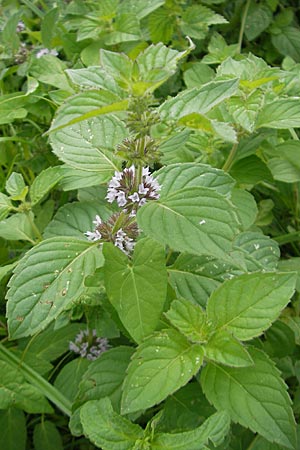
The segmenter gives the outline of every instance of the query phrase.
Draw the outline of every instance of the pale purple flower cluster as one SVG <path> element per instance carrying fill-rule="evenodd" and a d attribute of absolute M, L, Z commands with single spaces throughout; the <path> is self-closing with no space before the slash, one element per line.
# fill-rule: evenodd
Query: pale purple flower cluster
<path fill-rule="evenodd" d="M 98 228 L 102 223 L 102 221 L 99 215 L 96 215 L 95 219 L 93 222 L 94 225 L 95 223 L 95 227 L 94 231 L 89 231 L 85 232 L 85 235 L 88 239 L 89 240 L 94 242 L 101 239 L 102 236 Z"/>
<path fill-rule="evenodd" d="M 134 249 L 135 243 L 132 238 L 131 239 L 121 227 L 117 232 L 116 235 L 115 242 L 115 246 L 116 246 L 127 255 L 131 253 Z"/>
<path fill-rule="evenodd" d="M 19 33 L 25 30 L 26 28 L 26 27 L 23 21 L 21 21 L 23 20 L 19 21 L 16 27 L 16 32 Z"/>
<path fill-rule="evenodd" d="M 39 59 L 44 56 L 49 54 L 50 55 L 57 56 L 58 54 L 58 52 L 54 49 L 49 50 L 48 48 L 41 48 L 36 54 L 36 58 Z"/>
<path fill-rule="evenodd" d="M 74 342 L 70 341 L 69 345 L 69 349 L 74 352 L 79 354 L 83 358 L 90 360 L 94 360 L 98 358 L 103 352 L 107 351 L 110 347 L 107 338 L 102 338 L 98 337 L 95 328 L 91 334 L 89 330 L 81 330 L 77 335 Z"/>
<path fill-rule="evenodd" d="M 150 172 L 148 167 L 142 168 L 142 174 L 141 181 L 137 187 L 136 178 L 136 170 L 133 164 L 130 168 L 126 168 L 121 172 L 116 171 L 108 186 L 108 192 L 106 198 L 110 204 L 111 203 L 116 200 L 118 206 L 126 211 L 129 209 L 132 216 L 136 215 L 137 208 L 143 206 L 147 200 L 154 200 L 159 198 L 159 194 L 158 192 L 161 188 L 158 182 L 153 177 Z"/>

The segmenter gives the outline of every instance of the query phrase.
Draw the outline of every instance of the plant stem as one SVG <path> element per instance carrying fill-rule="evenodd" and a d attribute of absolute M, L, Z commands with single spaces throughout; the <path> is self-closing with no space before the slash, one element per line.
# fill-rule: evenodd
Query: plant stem
<path fill-rule="evenodd" d="M 272 239 L 276 241 L 279 245 L 283 245 L 288 243 L 300 241 L 300 231 L 295 231 L 297 232 L 293 232 L 282 235 L 276 237 L 272 237 Z"/>
<path fill-rule="evenodd" d="M 232 165 L 237 151 L 238 145 L 236 142 L 232 147 L 232 148 L 222 168 L 222 170 L 227 171 L 227 173 L 230 169 Z"/>
<path fill-rule="evenodd" d="M 29 214 L 27 214 L 28 219 L 32 228 L 38 239 L 38 243 L 39 242 L 43 240 L 43 237 L 40 231 L 32 219 L 31 215 Z"/>
<path fill-rule="evenodd" d="M 237 53 L 241 53 L 242 44 L 245 27 L 246 21 L 251 0 L 247 0 L 247 2 L 245 6 L 241 22 L 241 25 L 239 35 L 238 46 Z"/>
<path fill-rule="evenodd" d="M 1 344 L 0 345 L 0 359 L 5 361 L 11 365 L 15 368 L 21 371 L 22 374 L 27 381 L 34 386 L 54 404 L 58 408 L 64 413 L 69 416 L 71 416 L 71 402 L 59 391 L 40 375 L 29 366 L 23 362 L 15 355 Z"/>

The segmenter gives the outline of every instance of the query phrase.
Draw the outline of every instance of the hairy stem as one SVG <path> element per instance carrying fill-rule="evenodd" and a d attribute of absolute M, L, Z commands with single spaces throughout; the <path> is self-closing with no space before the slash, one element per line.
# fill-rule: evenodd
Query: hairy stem
<path fill-rule="evenodd" d="M 230 169 L 232 165 L 237 151 L 238 145 L 237 143 L 233 145 L 229 154 L 222 168 L 223 170 L 228 172 Z"/>

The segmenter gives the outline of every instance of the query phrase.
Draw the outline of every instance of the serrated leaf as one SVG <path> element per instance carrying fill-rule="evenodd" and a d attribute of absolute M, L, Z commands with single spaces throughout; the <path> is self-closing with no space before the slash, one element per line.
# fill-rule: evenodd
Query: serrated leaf
<path fill-rule="evenodd" d="M 61 170 L 61 166 L 56 167 L 50 167 L 40 172 L 33 182 L 30 188 L 30 196 L 32 205 L 34 205 L 41 201 L 48 193 L 52 189 L 56 186 L 56 184 L 62 179 L 63 175 Z"/>
<path fill-rule="evenodd" d="M 31 76 L 41 82 L 58 88 L 68 92 L 71 94 L 73 90 L 65 73 L 66 64 L 58 58 L 52 55 L 47 54 L 40 58 L 32 58 L 31 63 L 29 68 L 29 72 Z"/>
<path fill-rule="evenodd" d="M 258 115 L 256 124 L 256 128 L 268 127 L 271 128 L 280 129 L 295 128 L 300 127 L 300 101 L 298 97 L 289 98 L 279 99 L 272 102 L 266 104 L 261 110 Z"/>
<path fill-rule="evenodd" d="M 204 264 L 202 258 L 189 255 L 180 255 L 177 259 L 173 266 L 168 266 L 169 282 L 175 291 L 178 297 L 181 297 L 205 307 L 207 300 L 212 292 L 221 284 L 213 278 L 212 272 L 206 271 L 203 274 Z"/>
<path fill-rule="evenodd" d="M 62 438 L 54 423 L 49 421 L 42 421 L 41 423 L 37 424 L 34 428 L 33 436 L 34 448 L 36 450 L 63 450 L 63 443 Z"/>
<path fill-rule="evenodd" d="M 192 342 L 198 343 L 207 342 L 209 335 L 209 327 L 207 323 L 206 316 L 205 312 L 199 306 L 195 305 L 189 301 L 184 299 L 175 300 L 171 303 L 171 307 L 168 312 L 165 313 L 165 315 L 170 322 L 183 334 Z"/>
<path fill-rule="evenodd" d="M 130 11 L 135 14 L 138 18 L 139 19 L 141 19 L 147 16 L 158 8 L 165 3 L 165 0 L 139 0 L 139 2 L 136 2 L 136 0 L 127 0 L 126 2 L 122 3 L 118 6 L 118 11 L 123 11 L 125 12 Z"/>
<path fill-rule="evenodd" d="M 239 223 L 233 205 L 223 196 L 212 189 L 199 187 L 187 188 L 163 196 L 157 201 L 149 203 L 139 210 L 137 216 L 138 224 L 145 233 L 158 241 L 168 245 L 174 250 L 186 252 L 199 255 L 206 254 L 227 259 L 227 252 L 230 251 L 232 241 L 239 230 Z"/>
<path fill-rule="evenodd" d="M 179 433 L 163 433 L 155 435 L 153 440 L 151 443 L 151 448 L 159 450 L 197 450 L 206 449 L 205 444 L 208 444 L 210 440 L 215 446 L 220 445 L 229 431 L 230 421 L 228 414 L 225 412 L 219 412 L 211 416 L 199 427 L 190 431 Z"/>
<path fill-rule="evenodd" d="M 26 382 L 21 372 L 13 367 L 9 364 L 3 361 L 0 361 L 0 368 L 1 382 L 0 391 L 1 409 L 5 409 L 11 407 L 11 406 L 19 408 L 29 413 L 50 413 L 54 411 L 41 392 L 34 386 Z"/>
<path fill-rule="evenodd" d="M 236 182 L 227 173 L 219 169 L 217 169 L 205 164 L 193 163 L 183 163 L 181 164 L 171 164 L 166 167 L 161 169 L 155 173 L 159 183 L 162 187 L 160 193 L 160 197 L 166 197 L 171 194 L 184 188 L 199 187 L 211 188 L 221 194 L 225 195 L 229 195 Z"/>
<path fill-rule="evenodd" d="M 234 338 L 231 334 L 224 330 L 220 330 L 213 334 L 209 340 L 205 347 L 205 356 L 210 360 L 218 362 L 227 366 L 239 367 L 243 367 L 252 365 L 253 363 L 252 359 L 247 351 L 239 341 Z"/>
<path fill-rule="evenodd" d="M 32 224 L 31 224 L 34 219 L 33 213 L 31 211 L 27 214 L 23 213 L 17 213 L 5 219 L 0 222 L 0 237 L 9 240 L 23 240 L 31 242 L 34 245 L 36 237 L 32 228 Z"/>
<path fill-rule="evenodd" d="M 85 232 L 93 230 L 94 226 L 93 222 L 96 215 L 100 216 L 102 220 L 106 220 L 111 216 L 112 212 L 109 208 L 108 204 L 97 202 L 75 202 L 65 205 L 58 210 L 53 219 L 46 228 L 44 232 L 45 239 L 57 236 L 69 236 L 86 241 Z"/>
<path fill-rule="evenodd" d="M 105 114 L 109 114 L 118 111 L 126 110 L 128 101 L 120 99 L 120 97 L 111 92 L 103 90 L 90 90 L 76 95 L 67 99 L 57 111 L 49 132 L 53 132 L 73 124 L 79 123 L 88 119 Z"/>
<path fill-rule="evenodd" d="M 244 340 L 248 340 L 259 335 L 270 326 L 272 322 L 276 320 L 282 310 L 288 303 L 294 292 L 296 277 L 294 273 L 260 273 L 244 274 L 227 281 L 214 291 L 207 303 L 207 314 L 208 318 L 216 329 L 225 329 L 234 335 L 237 339 Z"/>
<path fill-rule="evenodd" d="M 162 42 L 166 44 L 171 40 L 173 34 L 175 22 L 175 18 L 170 15 L 169 11 L 165 8 L 161 7 L 151 14 L 148 20 L 150 36 L 153 43 L 157 43 Z"/>
<path fill-rule="evenodd" d="M 286 386 L 281 378 L 273 362 L 262 352 L 252 347 L 249 352 L 254 362 L 253 366 L 242 368 L 231 368 L 213 363 L 209 363 L 203 370 L 201 376 L 201 383 L 206 396 L 217 409 L 226 410 L 230 415 L 232 420 L 260 434 L 268 440 L 289 448 L 294 449 L 296 440 L 295 431 L 295 423 L 291 407 L 291 401 L 286 391 Z"/>
<path fill-rule="evenodd" d="M 209 25 L 216 24 L 220 24 L 227 23 L 227 20 L 222 16 L 216 13 L 212 10 L 202 5 L 192 5 L 187 8 L 182 15 L 182 19 L 180 25 L 182 32 L 187 35 L 197 39 L 204 39 L 208 31 Z"/>
<path fill-rule="evenodd" d="M 94 273 L 97 267 L 101 266 L 104 262 L 102 254 L 98 247 L 87 242 L 66 237 L 58 237 L 43 241 L 28 252 L 22 259 L 15 270 L 9 284 L 7 310 L 9 333 L 14 338 L 31 335 L 43 329 L 63 311 L 70 303 L 78 298 L 84 290 L 84 278 Z"/>
<path fill-rule="evenodd" d="M 23 411 L 12 407 L 5 410 L 0 410 L 0 427 L 1 431 L 0 436 L 0 448 L 7 450 L 25 450 L 26 446 L 26 439 L 27 435 L 26 428 L 26 419 Z"/>
<path fill-rule="evenodd" d="M 250 272 L 265 269 L 271 270 L 276 269 L 280 255 L 280 250 L 277 242 L 271 239 L 267 236 L 261 233 L 257 232 L 253 232 L 247 231 L 238 235 L 234 242 L 234 248 L 241 250 L 245 253 L 247 268 Z"/>
<path fill-rule="evenodd" d="M 175 97 L 169 100 L 167 100 L 160 106 L 159 111 L 162 118 L 167 119 L 177 120 L 186 115 L 195 112 L 204 114 L 211 110 L 213 107 L 232 95 L 236 92 L 238 85 L 238 79 L 232 79 L 230 80 L 214 82 L 214 81 L 206 84 L 200 88 L 195 88 L 186 90 L 180 93 Z"/>
<path fill-rule="evenodd" d="M 77 397 L 75 400 L 75 405 L 79 406 L 90 400 L 99 400 L 105 397 L 109 397 L 113 407 L 118 413 L 120 411 L 121 395 L 122 394 L 121 389 L 131 357 L 134 351 L 133 347 L 119 346 L 111 349 L 102 354 L 101 357 L 94 361 L 83 376 L 82 380 L 79 386 Z"/>
<path fill-rule="evenodd" d="M 190 344 L 184 336 L 172 329 L 168 329 L 156 333 L 145 339 L 137 349 L 128 368 L 127 375 L 124 382 L 121 409 L 122 413 L 125 414 L 145 409 L 159 403 L 168 396 L 187 383 L 197 372 L 202 365 L 203 357 L 203 350 L 201 345 L 197 344 Z"/>
<path fill-rule="evenodd" d="M 96 118 L 84 121 L 56 132 L 51 135 L 51 143 L 54 153 L 64 162 L 75 168 L 88 171 L 110 174 L 115 170 L 119 170 L 121 161 L 115 156 L 114 149 L 127 135 L 126 129 L 123 123 L 114 116 Z"/>
<path fill-rule="evenodd" d="M 118 44 L 124 42 L 133 41 L 137 41 L 141 39 L 141 34 L 140 23 L 136 15 L 132 13 L 127 11 L 121 14 L 117 14 L 113 23 L 113 28 L 110 32 L 105 34 L 105 41 L 104 41 L 106 45 L 113 45 Z"/>
<path fill-rule="evenodd" d="M 155 330 L 162 312 L 164 303 L 166 298 L 167 278 L 164 249 L 158 242 L 146 238 L 137 242 L 135 247 L 133 256 L 131 262 L 118 248 L 111 245 L 104 245 L 103 252 L 105 258 L 104 273 L 106 290 L 110 301 L 118 313 L 123 324 L 135 341 L 139 342 Z"/>
<path fill-rule="evenodd" d="M 66 71 L 73 83 L 81 87 L 86 88 L 103 89 L 112 92 L 117 95 L 121 95 L 124 94 L 116 82 L 113 76 L 107 72 L 104 68 L 97 66 L 89 66 L 91 67 L 80 69 L 69 69 Z"/>
<path fill-rule="evenodd" d="M 109 399 L 107 398 L 103 398 L 105 399 L 90 401 L 84 404 L 80 411 L 80 415 L 81 421 L 85 435 L 97 446 L 105 450 L 132 450 L 136 441 L 143 438 L 144 432 L 140 426 L 131 422 L 127 419 L 114 412 Z"/>

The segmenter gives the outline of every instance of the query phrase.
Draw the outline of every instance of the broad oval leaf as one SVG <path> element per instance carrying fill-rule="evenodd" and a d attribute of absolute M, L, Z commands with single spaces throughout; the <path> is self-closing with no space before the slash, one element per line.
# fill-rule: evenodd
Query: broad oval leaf
<path fill-rule="evenodd" d="M 181 164 L 171 164 L 159 170 L 155 175 L 162 187 L 161 190 L 161 197 L 164 197 L 184 188 L 193 187 L 201 187 L 210 188 L 224 195 L 229 195 L 236 181 L 227 173 L 219 169 L 217 169 L 205 164 L 191 163 L 183 163 Z"/>
<path fill-rule="evenodd" d="M 157 242 L 147 238 L 137 242 L 131 262 L 118 248 L 111 245 L 104 245 L 103 252 L 105 258 L 104 273 L 106 289 L 109 299 L 117 311 L 122 322 L 125 327 L 136 342 L 140 342 L 155 330 L 158 324 L 166 297 L 167 287 L 167 273 L 165 265 L 165 257 L 164 248 Z"/>
<path fill-rule="evenodd" d="M 33 438 L 34 446 L 35 450 L 63 450 L 63 443 L 62 438 L 58 430 L 53 422 L 43 420 L 43 421 L 35 426 L 33 434 Z"/>
<path fill-rule="evenodd" d="M 151 449 L 164 450 L 197 450 L 206 449 L 205 445 L 210 441 L 216 446 L 221 444 L 229 431 L 230 425 L 230 419 L 227 413 L 223 411 L 223 412 L 216 413 L 208 418 L 202 425 L 190 431 L 179 433 L 163 433 L 155 435 L 153 440 L 151 443 Z"/>
<path fill-rule="evenodd" d="M 136 441 L 144 437 L 144 431 L 140 426 L 131 422 L 127 419 L 114 412 L 110 401 L 107 397 L 100 400 L 93 400 L 86 403 L 81 407 L 80 414 L 81 422 L 83 427 L 84 433 L 96 446 L 105 450 L 132 450 Z"/>
<path fill-rule="evenodd" d="M 291 401 L 287 393 L 287 388 L 273 362 L 262 352 L 253 348 L 248 350 L 254 362 L 253 366 L 242 368 L 233 368 L 219 365 L 215 363 L 209 363 L 203 370 L 201 374 L 201 384 L 208 399 L 218 410 L 226 410 L 230 415 L 232 420 L 258 433 L 271 442 L 275 442 L 291 449 L 295 449 L 296 440 L 295 429 L 295 423 L 291 406 Z"/>
<path fill-rule="evenodd" d="M 61 165 L 56 167 L 50 167 L 46 169 L 39 173 L 39 174 L 34 180 L 30 188 L 30 193 L 31 203 L 34 205 L 41 201 L 56 184 L 60 181 L 63 176 L 63 173 L 61 169 Z"/>
<path fill-rule="evenodd" d="M 184 385 L 197 373 L 203 362 L 203 350 L 201 345 L 189 343 L 186 338 L 173 329 L 168 329 L 156 333 L 145 339 L 137 349 L 128 368 L 127 375 L 124 382 L 121 409 L 123 414 L 139 411 L 150 407 L 162 401 L 168 396 Z"/>
<path fill-rule="evenodd" d="M 97 267 L 101 266 L 104 261 L 102 253 L 95 244 L 67 237 L 56 237 L 42 242 L 27 253 L 20 262 L 16 268 L 9 284 L 7 310 L 8 324 L 10 336 L 16 338 L 31 335 L 43 329 L 63 311 L 69 304 L 80 296 L 84 289 L 84 281 L 85 277 L 94 273 Z"/>
<path fill-rule="evenodd" d="M 128 135 L 125 126 L 120 120 L 113 116 L 108 117 L 100 117 L 84 121 L 58 131 L 51 135 L 51 143 L 54 153 L 64 162 L 76 168 L 88 171 L 106 173 L 111 173 L 115 170 L 119 170 L 120 165 L 120 161 L 114 154 L 113 149 Z"/>
<path fill-rule="evenodd" d="M 163 197 L 157 201 L 146 204 L 137 214 L 137 218 L 139 226 L 146 234 L 163 243 L 168 245 L 175 250 L 201 255 L 205 254 L 228 259 L 228 253 L 231 249 L 233 240 L 236 234 L 238 234 L 240 225 L 233 206 L 229 200 L 217 192 L 208 188 L 195 187 L 191 188 L 186 188 L 169 195 Z"/>
<path fill-rule="evenodd" d="M 26 448 L 27 433 L 26 426 L 26 418 L 24 412 L 21 410 L 12 407 L 5 410 L 0 410 L 0 427 L 1 431 L 0 438 L 0 448 L 7 450 L 25 450 Z"/>
<path fill-rule="evenodd" d="M 207 312 L 208 318 L 216 329 L 223 329 L 227 330 L 240 340 L 248 340 L 259 335 L 270 326 L 272 322 L 276 320 L 282 310 L 288 303 L 294 292 L 296 280 L 296 273 L 257 273 L 244 274 L 227 281 L 214 291 L 207 303 Z"/>

